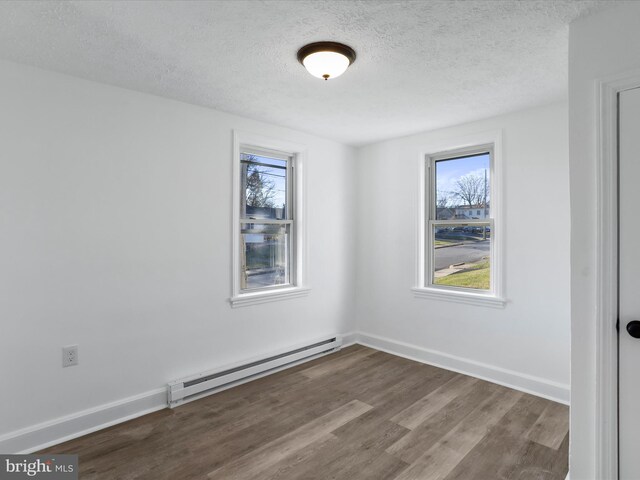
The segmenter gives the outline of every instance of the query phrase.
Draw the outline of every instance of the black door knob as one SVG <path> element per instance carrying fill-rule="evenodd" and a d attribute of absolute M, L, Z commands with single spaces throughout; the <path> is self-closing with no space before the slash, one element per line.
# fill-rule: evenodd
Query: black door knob
<path fill-rule="evenodd" d="M 629 322 L 626 327 L 627 331 L 632 337 L 636 338 L 640 338 L 640 321 L 636 320 Z"/>

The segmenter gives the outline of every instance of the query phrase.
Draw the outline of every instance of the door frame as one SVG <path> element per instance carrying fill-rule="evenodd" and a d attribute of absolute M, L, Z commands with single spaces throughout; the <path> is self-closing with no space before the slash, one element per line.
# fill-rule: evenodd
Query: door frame
<path fill-rule="evenodd" d="M 618 335 L 616 328 L 618 316 L 618 135 L 619 92 L 640 87 L 640 69 L 628 72 L 596 81 L 597 153 L 597 180 L 596 301 L 596 414 L 595 465 L 597 478 L 608 479 L 618 479 L 619 452 L 618 447 Z"/>

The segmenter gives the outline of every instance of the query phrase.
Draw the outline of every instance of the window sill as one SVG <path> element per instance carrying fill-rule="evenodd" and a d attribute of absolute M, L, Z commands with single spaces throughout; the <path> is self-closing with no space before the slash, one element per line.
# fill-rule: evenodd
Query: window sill
<path fill-rule="evenodd" d="M 456 291 L 424 287 L 415 287 L 411 289 L 416 298 L 424 298 L 466 304 L 496 308 L 504 308 L 507 302 L 505 299 L 491 295 L 468 292 Z"/>
<path fill-rule="evenodd" d="M 230 298 L 229 300 L 233 308 L 277 301 L 293 298 L 305 296 L 309 294 L 310 290 L 309 288 L 301 287 L 293 287 L 289 288 L 283 288 L 278 290 L 241 294 Z"/>

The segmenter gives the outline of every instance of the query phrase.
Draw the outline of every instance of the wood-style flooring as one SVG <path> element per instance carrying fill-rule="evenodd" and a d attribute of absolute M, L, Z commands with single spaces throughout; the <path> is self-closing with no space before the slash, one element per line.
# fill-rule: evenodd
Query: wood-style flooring
<path fill-rule="evenodd" d="M 568 469 L 569 407 L 498 385 L 356 345 L 324 357 L 170 410 L 162 410 L 48 449 L 44 453 L 79 453 L 80 479 L 140 479 L 273 480 L 277 479 L 420 480 L 564 480 Z"/>

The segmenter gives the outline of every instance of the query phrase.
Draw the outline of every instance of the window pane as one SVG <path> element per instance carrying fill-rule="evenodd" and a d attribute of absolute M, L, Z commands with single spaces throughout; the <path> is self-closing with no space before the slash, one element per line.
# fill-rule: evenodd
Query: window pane
<path fill-rule="evenodd" d="M 287 162 L 284 160 L 271 158 L 248 153 L 241 153 L 241 218 L 257 218 L 286 219 L 289 214 L 286 210 L 287 192 Z"/>
<path fill-rule="evenodd" d="M 253 289 L 290 284 L 289 249 L 289 225 L 257 224 L 242 224 L 241 234 L 242 250 L 242 262 L 241 283 L 242 289 Z"/>
<path fill-rule="evenodd" d="M 440 285 L 485 290 L 490 290 L 490 253 L 491 229 L 489 225 L 482 225 L 450 224 L 448 225 L 433 225 L 432 230 L 434 248 L 432 280 L 434 285 Z"/>
<path fill-rule="evenodd" d="M 485 219 L 490 217 L 490 153 L 483 153 L 474 155 L 435 161 L 435 192 L 436 220 L 471 219 Z"/>

